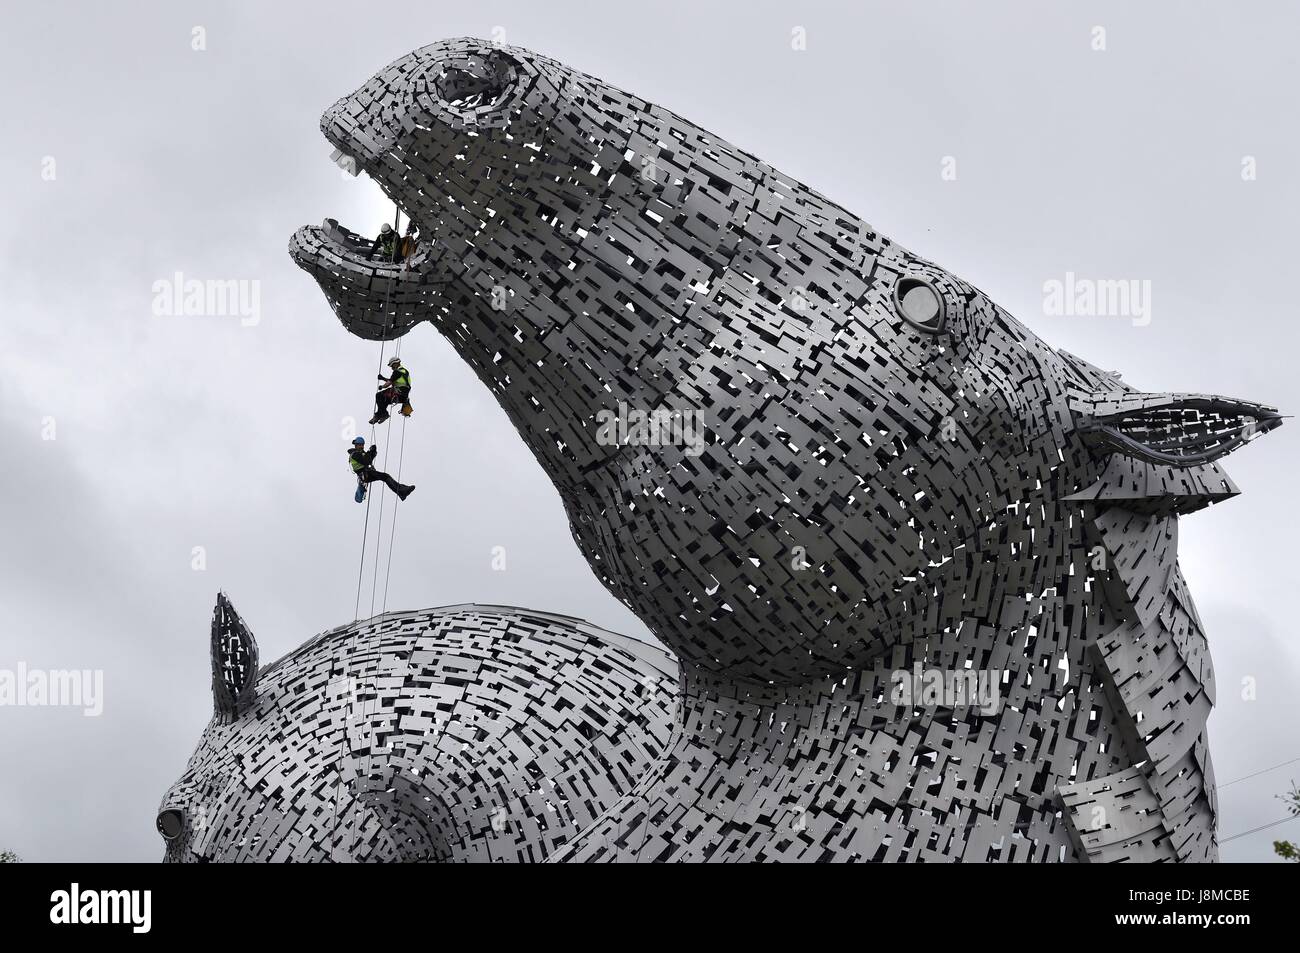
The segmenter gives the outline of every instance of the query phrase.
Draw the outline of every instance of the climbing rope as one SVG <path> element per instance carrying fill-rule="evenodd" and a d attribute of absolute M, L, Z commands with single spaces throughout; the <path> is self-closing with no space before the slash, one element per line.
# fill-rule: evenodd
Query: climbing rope
<path fill-rule="evenodd" d="M 390 532 L 384 592 L 381 613 L 386 612 L 394 540 L 396 528 L 397 515 L 399 511 L 395 511 Z M 399 446 L 399 460 L 396 478 L 397 482 L 401 483 L 402 467 L 404 456 L 404 440 L 407 418 L 403 415 Z"/>
<path fill-rule="evenodd" d="M 375 546 L 375 554 L 372 563 L 372 579 L 369 612 L 368 617 L 373 617 L 377 587 L 377 578 L 379 562 L 379 555 L 383 534 L 383 519 L 385 499 L 381 496 Z M 391 441 L 386 441 L 383 457 L 383 472 L 388 473 L 388 457 L 391 446 Z"/>
<path fill-rule="evenodd" d="M 348 854 L 354 857 L 361 832 L 361 810 L 364 791 L 364 782 L 368 783 L 372 763 L 368 756 L 364 772 L 357 774 L 352 813 L 353 825 Z M 371 499 L 370 485 L 366 485 L 366 506 L 354 612 L 354 623 L 359 621 L 359 609 L 363 583 Z M 372 576 L 370 616 L 373 617 L 380 546 L 382 541 L 384 501 L 381 497 L 376 536 L 376 546 Z M 341 773 L 332 824 L 331 845 L 337 836 L 338 810 L 345 782 Z M 388 284 L 381 313 L 386 322 L 393 288 L 398 280 L 394 274 Z M 394 247 L 392 263 L 396 263 L 397 250 L 400 242 L 400 209 L 395 211 L 394 225 Z M 388 573 L 391 567 L 392 533 L 395 529 L 396 515 L 394 513 L 393 526 L 390 532 L 388 569 L 385 578 L 385 605 L 388 585 Z M 381 338 L 378 369 L 382 376 L 387 341 Z M 368 726 L 372 714 L 363 700 L 360 712 L 362 723 Z M 377 443 L 377 424 L 371 424 L 371 446 Z M 345 753 L 347 753 L 347 719 L 343 725 Z M 386 473 L 389 447 L 386 443 L 383 466 Z M 400 356 L 400 337 L 394 351 Z M 376 688 L 372 693 L 377 700 L 378 692 Z M 404 428 L 403 424 L 402 442 L 404 447 Z M 399 453 L 399 479 L 401 456 Z"/>
<path fill-rule="evenodd" d="M 363 525 L 363 536 L 354 610 L 354 622 L 359 621 L 359 609 L 363 583 L 366 546 L 368 539 L 368 524 L 370 505 L 372 500 L 371 485 L 366 485 L 366 513 Z M 381 498 L 376 538 L 376 553 L 372 576 L 372 588 L 369 614 L 373 616 L 375 593 L 377 585 L 378 551 L 382 539 L 384 502 Z M 395 211 L 393 230 L 394 234 L 394 243 L 391 263 L 395 264 L 400 241 L 400 209 Z M 386 325 L 391 299 L 392 291 L 397 282 L 396 275 L 388 283 L 381 312 Z M 379 356 L 378 371 L 382 375 L 387 341 L 381 338 Z M 371 424 L 371 446 L 377 442 L 377 424 Z M 387 472 L 387 460 L 390 447 L 386 443 L 383 463 L 384 471 Z M 395 351 L 400 357 L 400 337 Z M 385 586 L 387 589 L 387 575 Z"/>
<path fill-rule="evenodd" d="M 387 601 L 391 571 L 392 556 L 397 520 L 400 508 L 395 505 L 389 529 L 388 550 L 385 571 L 385 582 L 380 613 L 386 612 Z M 380 548 L 382 544 L 384 502 L 381 498 L 373 569 L 370 613 L 373 617 L 375 600 L 378 591 L 377 580 Z M 399 440 L 399 461 L 395 479 L 400 485 L 404 458 L 404 441 L 407 417 L 403 416 Z M 384 469 L 387 473 L 388 466 L 387 462 L 392 440 L 385 445 L 384 460 Z M 401 338 L 395 344 L 395 356 L 400 358 L 400 350 Z"/>
<path fill-rule="evenodd" d="M 359 619 L 359 606 L 361 593 L 362 579 L 364 570 L 365 552 L 365 546 L 368 533 L 368 521 L 370 505 L 370 495 L 367 491 L 366 500 L 366 506 L 365 519 L 363 529 L 363 537 L 358 575 L 356 598 L 354 609 L 354 623 Z"/>

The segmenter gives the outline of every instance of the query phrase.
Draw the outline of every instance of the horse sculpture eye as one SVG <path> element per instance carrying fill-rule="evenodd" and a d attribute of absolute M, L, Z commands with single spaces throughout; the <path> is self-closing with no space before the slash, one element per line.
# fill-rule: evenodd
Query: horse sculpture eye
<path fill-rule="evenodd" d="M 894 291 L 895 306 L 900 315 L 910 324 L 929 334 L 938 334 L 944 330 L 946 323 L 946 315 L 942 296 L 929 282 L 919 278 L 910 277 L 899 280 Z"/>

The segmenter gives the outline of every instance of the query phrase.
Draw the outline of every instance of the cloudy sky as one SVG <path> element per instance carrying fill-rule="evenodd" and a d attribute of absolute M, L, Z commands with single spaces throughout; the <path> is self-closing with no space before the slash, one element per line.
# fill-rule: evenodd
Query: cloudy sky
<path fill-rule="evenodd" d="M 216 589 L 224 588 L 255 631 L 266 661 L 353 617 L 362 522 L 341 447 L 346 418 L 368 416 L 378 347 L 348 336 L 284 249 L 294 228 L 329 216 L 371 232 L 392 215 L 376 185 L 342 177 L 316 127 L 321 110 L 407 50 L 447 36 L 474 35 L 530 47 L 685 115 L 860 213 L 886 234 L 974 283 L 1045 338 L 1149 390 L 1206 391 L 1300 408 L 1294 284 L 1300 193 L 1295 10 L 1265 3 L 732 3 L 432 2 L 374 7 L 317 1 L 309 3 L 41 3 L 8 7 L 0 47 L 6 142 L 0 153 L 0 433 L 8 457 L 0 483 L 0 668 L 102 670 L 103 715 L 66 708 L 0 707 L 0 845 L 33 860 L 156 860 L 163 853 L 153 815 L 211 714 L 206 636 Z M 417 383 L 402 476 L 420 487 L 397 522 L 388 608 L 413 608 L 472 601 L 550 609 L 635 635 L 645 628 L 597 583 L 571 541 L 558 497 L 489 394 L 427 326 L 402 344 Z M 1181 561 L 1213 646 L 1219 689 L 1210 742 L 1221 784 L 1300 756 L 1300 652 L 1294 630 L 1296 424 L 1233 455 L 1227 466 L 1244 495 L 1181 523 Z M 1066 276 L 1150 281 L 1150 321 L 1045 314 L 1043 284 Z M 177 275 L 257 287 L 257 313 L 216 317 L 156 314 L 154 285 Z M 1286 816 L 1278 796 L 1300 772 L 1299 761 L 1220 788 L 1222 839 Z M 1274 836 L 1300 837 L 1299 821 L 1224 842 L 1224 860 L 1268 860 Z M 506 571 L 491 566 L 496 546 L 506 548 Z"/>

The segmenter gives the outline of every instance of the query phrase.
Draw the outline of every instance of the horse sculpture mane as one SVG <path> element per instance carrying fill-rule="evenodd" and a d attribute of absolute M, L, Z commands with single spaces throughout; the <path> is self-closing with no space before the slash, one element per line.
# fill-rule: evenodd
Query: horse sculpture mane
<path fill-rule="evenodd" d="M 258 811 L 284 817 L 265 849 L 296 857 L 322 856 L 317 792 L 332 783 L 345 803 L 376 814 L 368 849 L 351 856 L 555 860 L 1203 861 L 1216 859 L 1214 780 L 1204 727 L 1214 696 L 1209 649 L 1177 562 L 1178 517 L 1237 493 L 1216 460 L 1281 421 L 1272 407 L 1212 396 L 1140 392 L 1075 356 L 1051 348 L 973 286 L 900 246 L 847 210 L 682 117 L 527 50 L 458 38 L 403 56 L 324 114 L 321 128 L 344 164 L 371 176 L 420 228 L 421 250 L 403 266 L 369 262 L 362 239 L 333 220 L 297 231 L 289 247 L 351 334 L 389 340 L 430 322 L 488 385 L 559 491 L 577 544 L 599 578 L 677 658 L 654 670 L 677 681 L 671 724 L 658 687 L 631 694 L 626 677 L 602 674 L 570 685 L 543 640 L 498 644 L 492 619 L 474 618 L 440 642 L 443 653 L 480 655 L 533 685 L 539 672 L 593 725 L 557 748 L 529 733 L 530 718 L 564 719 L 548 698 L 483 695 L 477 669 L 449 685 L 436 653 L 372 645 L 390 679 L 372 697 L 390 715 L 369 755 L 387 769 L 344 772 L 356 746 L 314 751 L 269 793 L 201 748 L 164 806 L 198 802 L 207 774 L 223 776 L 223 837 L 172 839 L 172 859 L 226 857 Z M 490 824 L 490 780 L 428 757 L 430 724 L 408 715 L 411 697 L 435 699 L 457 694 L 457 738 L 478 717 L 494 723 L 494 773 L 518 802 L 498 829 Z M 536 826 L 536 793 L 554 773 L 602 777 L 581 811 L 565 797 L 558 835 Z M 647 665 L 646 647 L 587 632 L 573 650 L 592 674 Z M 210 728 L 226 750 L 265 746 L 265 719 L 287 715 L 275 700 Z M 403 796 L 396 827 L 370 797 L 387 770 L 423 779 Z M 310 677 L 312 719 L 346 710 Z M 448 801 L 485 805 L 478 813 L 419 807 Z M 637 738 L 616 753 L 607 730 Z M 289 698 L 285 671 L 268 691 Z"/>

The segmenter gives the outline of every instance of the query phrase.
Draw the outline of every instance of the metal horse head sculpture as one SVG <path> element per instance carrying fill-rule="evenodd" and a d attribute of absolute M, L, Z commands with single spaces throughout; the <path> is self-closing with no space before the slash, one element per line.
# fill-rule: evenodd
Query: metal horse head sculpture
<path fill-rule="evenodd" d="M 1214 786 L 1204 726 L 1215 692 L 1205 637 L 1176 563 L 1177 518 L 1236 493 L 1218 459 L 1281 421 L 1272 407 L 1213 396 L 1142 392 L 1041 340 L 974 286 L 895 243 L 848 210 L 680 116 L 529 51 L 460 38 L 405 55 L 325 112 L 321 126 L 341 163 L 374 179 L 419 227 L 420 250 L 400 266 L 370 262 L 361 238 L 333 220 L 295 233 L 290 254 L 318 282 L 345 329 L 366 339 L 394 339 L 427 320 L 490 388 L 559 491 L 577 544 L 599 578 L 677 657 L 681 664 L 671 742 L 612 805 L 550 857 L 578 860 L 1214 860 Z"/>

